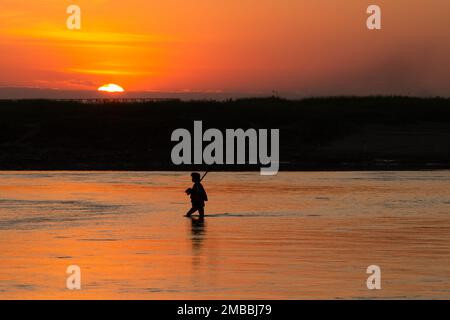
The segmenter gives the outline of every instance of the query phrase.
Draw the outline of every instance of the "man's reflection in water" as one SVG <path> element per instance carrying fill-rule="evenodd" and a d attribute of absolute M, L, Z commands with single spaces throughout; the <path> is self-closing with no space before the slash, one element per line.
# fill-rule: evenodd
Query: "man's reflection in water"
<path fill-rule="evenodd" d="M 205 219 L 200 217 L 195 217 L 191 219 L 191 230 L 192 252 L 193 265 L 195 266 L 199 265 L 201 257 L 201 251 L 203 242 L 205 235 L 206 230 Z"/>

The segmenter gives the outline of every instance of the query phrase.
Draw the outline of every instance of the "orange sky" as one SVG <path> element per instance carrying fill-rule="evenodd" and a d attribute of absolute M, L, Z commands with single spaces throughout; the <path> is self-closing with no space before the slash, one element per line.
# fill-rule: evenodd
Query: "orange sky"
<path fill-rule="evenodd" d="M 95 90 L 104 83 L 116 83 L 131 91 L 213 91 L 256 93 L 277 91 L 282 94 L 307 95 L 336 94 L 383 94 L 450 95 L 450 0 L 347 0 L 343 1 L 327 0 L 124 0 L 1 0 L 0 5 L 0 86 L 21 86 L 47 88 Z M 379 32 L 366 30 L 366 9 L 369 4 L 379 4 L 383 11 L 383 29 Z M 66 7 L 71 4 L 78 4 L 82 10 L 82 31 L 71 31 L 66 28 Z"/>

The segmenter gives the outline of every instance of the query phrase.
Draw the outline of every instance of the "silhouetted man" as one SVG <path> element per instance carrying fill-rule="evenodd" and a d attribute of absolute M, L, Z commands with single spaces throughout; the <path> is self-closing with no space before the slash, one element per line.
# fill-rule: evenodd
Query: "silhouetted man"
<path fill-rule="evenodd" d="M 201 178 L 199 173 L 192 173 L 191 175 L 193 184 L 194 183 L 193 187 L 186 190 L 186 194 L 190 195 L 192 207 L 185 216 L 190 217 L 194 212 L 198 211 L 201 218 L 204 218 L 204 213 L 205 201 L 209 201 L 207 195 L 201 183 L 200 182 Z"/>

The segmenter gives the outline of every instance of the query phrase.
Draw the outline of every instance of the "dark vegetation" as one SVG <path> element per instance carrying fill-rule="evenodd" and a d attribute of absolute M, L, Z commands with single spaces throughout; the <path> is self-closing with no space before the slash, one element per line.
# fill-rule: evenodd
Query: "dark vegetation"
<path fill-rule="evenodd" d="M 171 164 L 170 153 L 174 144 L 170 140 L 172 131 L 178 128 L 185 128 L 192 131 L 194 120 L 202 120 L 204 129 L 211 128 L 256 128 L 280 128 L 280 150 L 281 170 L 354 170 L 427 169 L 450 168 L 450 99 L 436 98 L 376 97 L 338 97 L 334 98 L 316 98 L 292 101 L 277 98 L 232 100 L 223 102 L 211 101 L 166 101 L 143 103 L 108 103 L 86 104 L 77 102 L 38 100 L 0 101 L 0 169 L 5 170 L 180 170 L 203 169 L 186 166 L 176 167 Z M 219 170 L 259 169 L 259 166 L 232 166 L 215 168 Z"/>

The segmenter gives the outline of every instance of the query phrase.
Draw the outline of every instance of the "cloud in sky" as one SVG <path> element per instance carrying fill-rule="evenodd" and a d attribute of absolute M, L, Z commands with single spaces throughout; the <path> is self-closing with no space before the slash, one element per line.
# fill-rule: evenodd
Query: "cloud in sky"
<path fill-rule="evenodd" d="M 82 31 L 70 31 L 65 27 L 66 9 L 70 1 L 43 0 L 39 1 L 2 0 L 0 35 L 0 84 L 11 86 L 37 86 L 66 89 L 73 88 L 94 90 L 103 83 L 119 83 L 131 90 L 176 91 L 188 88 L 193 91 L 272 92 L 306 95 L 347 94 L 392 94 L 449 95 L 450 55 L 450 2 L 438 0 L 377 0 L 383 11 L 383 30 L 369 32 L 365 27 L 367 1 L 359 0 L 338 1 L 324 0 L 309 1 L 305 0 L 291 1 L 249 0 L 245 1 L 173 0 L 158 1 L 128 0 L 76 1 L 82 7 Z"/>

